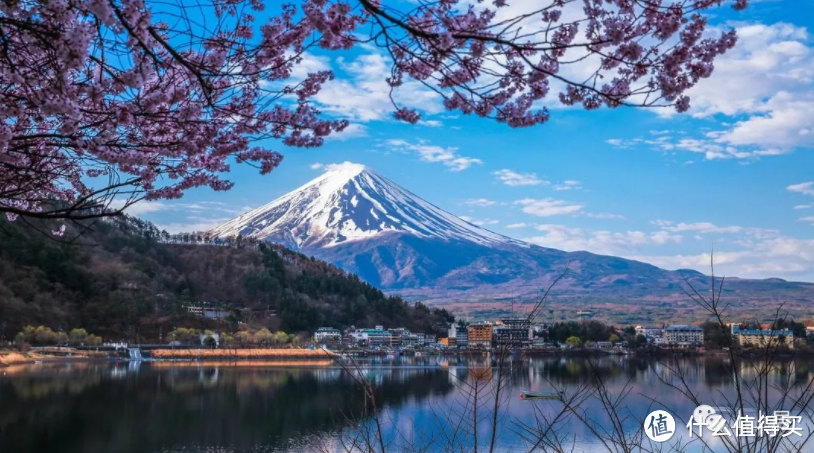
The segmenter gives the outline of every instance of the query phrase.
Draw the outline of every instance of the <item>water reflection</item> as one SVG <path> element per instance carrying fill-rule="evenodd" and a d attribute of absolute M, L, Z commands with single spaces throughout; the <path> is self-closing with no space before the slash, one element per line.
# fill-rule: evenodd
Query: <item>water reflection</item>
<path fill-rule="evenodd" d="M 105 453 L 314 451 L 319 447 L 336 450 L 337 433 L 348 425 L 347 414 L 362 414 L 362 401 L 353 377 L 336 366 L 272 366 L 262 363 L 133 362 L 116 364 L 106 363 L 39 364 L 5 369 L 0 384 L 0 452 Z M 713 398 L 732 392 L 731 362 L 716 358 L 685 358 L 677 362 L 615 357 L 593 361 L 565 358 L 514 359 L 507 364 L 509 397 L 504 419 L 531 422 L 538 414 L 557 411 L 556 402 L 524 403 L 516 397 L 521 390 L 546 391 L 554 386 L 570 389 L 577 388 L 596 372 L 602 375 L 611 393 L 630 389 L 627 405 L 634 421 L 646 414 L 654 397 L 675 412 L 689 414 L 695 406 L 681 394 L 667 391 L 663 381 L 680 378 L 688 381 L 702 398 Z M 385 435 L 444 429 L 438 414 L 466 396 L 460 383 L 494 379 L 494 373 L 488 358 L 460 358 L 378 359 L 365 362 L 356 370 L 359 376 L 376 383 L 376 401 L 385 412 L 389 424 Z M 771 375 L 773 385 L 805 385 L 812 379 L 812 368 L 801 362 Z M 504 450 L 524 444 L 509 428 L 499 441 Z M 573 423 L 566 430 L 575 436 L 589 438 L 588 427 Z M 754 366 L 740 362 L 739 371 L 746 376 L 757 371 Z M 585 409 L 601 414 L 597 402 L 588 400 Z M 594 451 L 589 441 L 580 445 L 584 451 Z M 625 428 L 634 433 L 639 427 L 633 422 Z M 596 415 L 595 424 L 607 422 L 601 415 Z"/>

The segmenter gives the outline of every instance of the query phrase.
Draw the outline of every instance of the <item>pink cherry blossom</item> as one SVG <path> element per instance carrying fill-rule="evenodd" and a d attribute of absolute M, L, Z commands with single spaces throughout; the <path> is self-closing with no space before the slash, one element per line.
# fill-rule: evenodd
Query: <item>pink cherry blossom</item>
<path fill-rule="evenodd" d="M 221 0 L 171 3 L 142 0 L 0 1 L 0 209 L 10 221 L 22 215 L 46 218 L 84 218 L 117 213 L 104 208 L 115 195 L 130 199 L 175 199 L 197 186 L 226 191 L 235 185 L 226 177 L 234 164 L 253 165 L 263 174 L 273 171 L 283 159 L 278 147 L 319 147 L 326 137 L 349 126 L 346 119 L 323 115 L 313 99 L 334 76 L 329 70 L 294 77 L 305 52 L 343 51 L 358 45 L 376 46 L 391 59 L 391 70 L 381 76 L 395 92 L 411 79 L 439 93 L 446 109 L 489 118 L 516 128 L 545 123 L 551 116 L 546 104 L 554 102 L 591 108 L 631 106 L 666 106 L 685 112 L 691 103 L 685 91 L 713 73 L 715 58 L 732 48 L 737 40 L 734 31 L 710 35 L 703 12 L 728 0 L 699 0 L 670 3 L 624 0 L 583 0 L 583 17 L 563 16 L 566 2 L 555 0 L 524 16 L 540 28 L 530 28 L 528 21 L 497 19 L 496 10 L 505 11 L 511 0 L 495 0 L 467 6 L 454 0 L 399 2 L 384 0 L 302 0 L 285 5 L 259 0 Z M 569 79 L 564 68 L 587 61 L 600 61 L 590 78 Z M 417 124 L 421 113 L 394 103 L 394 119 Z M 746 0 L 733 0 L 735 10 L 746 8 Z M 560 92 L 551 93 L 553 86 L 565 86 Z"/>

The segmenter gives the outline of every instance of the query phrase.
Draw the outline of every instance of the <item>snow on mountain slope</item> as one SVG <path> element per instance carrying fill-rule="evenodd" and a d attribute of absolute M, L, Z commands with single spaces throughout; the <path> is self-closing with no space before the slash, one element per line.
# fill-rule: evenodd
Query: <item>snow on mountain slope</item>
<path fill-rule="evenodd" d="M 532 245 L 497 234 L 471 224 L 433 205 L 362 165 L 346 163 L 337 166 L 299 188 L 271 202 L 216 227 L 212 232 L 221 237 L 243 235 L 278 243 L 336 265 L 379 288 L 419 300 L 448 303 L 451 297 L 459 301 L 505 300 L 508 294 L 535 296 L 537 289 L 547 287 L 568 268 L 567 275 L 558 282 L 555 293 L 559 299 L 584 300 L 617 303 L 627 311 L 633 306 L 664 310 L 663 304 L 687 300 L 682 288 L 686 277 L 698 288 L 704 288 L 709 280 L 703 274 L 693 271 L 668 271 L 642 262 L 584 252 L 568 252 Z M 737 279 L 728 283 L 723 297 L 747 297 L 752 303 L 795 300 L 808 302 L 814 285 Z"/>
<path fill-rule="evenodd" d="M 348 162 L 331 167 L 327 172 L 295 190 L 269 203 L 222 224 L 211 231 L 221 237 L 241 235 L 281 242 L 295 249 L 319 247 L 326 248 L 392 233 L 403 233 L 422 238 L 468 241 L 487 246 L 501 244 L 526 245 L 522 242 L 497 234 L 471 224 L 431 204 L 362 165 Z"/>

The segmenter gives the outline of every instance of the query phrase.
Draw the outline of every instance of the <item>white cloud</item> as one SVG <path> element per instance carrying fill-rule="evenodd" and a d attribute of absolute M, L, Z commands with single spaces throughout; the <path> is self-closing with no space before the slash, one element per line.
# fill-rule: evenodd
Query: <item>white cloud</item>
<path fill-rule="evenodd" d="M 518 223 L 515 223 L 507 225 L 506 224 L 506 228 L 512 229 L 516 229 L 525 228 L 529 226 L 529 224 L 522 222 Z"/>
<path fill-rule="evenodd" d="M 176 201 L 154 202 L 156 201 L 146 202 L 142 201 L 132 205 L 125 210 L 126 213 L 153 221 L 159 229 L 167 231 L 171 233 L 201 231 L 208 230 L 240 214 L 252 210 L 253 206 L 241 206 L 223 202 L 213 201 L 184 202 Z M 114 200 L 111 206 L 117 208 L 124 205 L 124 200 Z M 171 213 L 172 217 L 170 221 L 164 220 Z M 151 214 L 159 214 L 159 217 L 152 217 Z"/>
<path fill-rule="evenodd" d="M 814 196 L 814 182 L 802 182 L 804 183 L 795 184 L 787 186 L 786 189 L 791 192 L 799 193 L 811 196 Z"/>
<path fill-rule="evenodd" d="M 667 221 L 656 221 L 655 223 L 660 226 L 662 230 L 670 232 L 689 232 L 712 233 L 738 233 L 743 231 L 743 228 L 739 226 L 717 226 L 709 222 L 681 223 L 674 224 L 673 222 Z"/>
<path fill-rule="evenodd" d="M 743 114 L 768 113 L 773 109 L 769 104 L 776 95 L 784 91 L 806 93 L 811 90 L 814 65 L 811 58 L 812 50 L 807 44 L 809 34 L 805 28 L 783 23 L 768 24 L 750 24 L 737 24 L 738 41 L 736 47 L 717 59 L 712 77 L 702 80 L 688 92 L 692 105 L 690 112 L 697 117 L 707 117 L 718 114 L 733 116 Z"/>
<path fill-rule="evenodd" d="M 554 190 L 560 191 L 571 190 L 578 190 L 582 189 L 580 181 L 572 180 L 566 180 L 559 184 L 556 184 L 553 186 Z"/>
<path fill-rule="evenodd" d="M 390 68 L 390 59 L 368 48 L 372 52 L 361 55 L 351 60 L 339 56 L 336 60 L 336 66 L 348 76 L 337 73 L 337 78 L 324 84 L 319 93 L 314 96 L 314 100 L 319 104 L 322 111 L 345 118 L 363 122 L 390 119 L 394 110 L 390 95 L 391 89 L 385 80 Z M 403 85 L 393 92 L 393 98 L 399 106 L 415 109 L 426 114 L 437 114 L 444 110 L 441 97 L 418 82 L 406 80 Z"/>
<path fill-rule="evenodd" d="M 716 274 L 746 278 L 758 278 L 779 277 L 793 279 L 814 280 L 814 240 L 778 236 L 773 238 L 758 241 L 740 250 L 716 250 L 713 255 L 716 268 Z M 652 255 L 628 256 L 636 259 L 669 269 L 688 268 L 708 272 L 710 263 L 710 253 L 666 255 Z"/>
<path fill-rule="evenodd" d="M 628 139 L 621 139 L 613 138 L 605 141 L 608 144 L 614 147 L 619 148 L 626 149 L 634 147 L 639 145 L 645 141 L 641 138 L 637 138 L 626 140 Z"/>
<path fill-rule="evenodd" d="M 779 230 L 753 227 L 746 227 L 735 225 L 722 226 L 709 222 L 693 222 L 689 223 L 683 222 L 676 223 L 671 221 L 663 220 L 657 220 L 650 223 L 660 227 L 661 230 L 674 233 L 687 233 L 691 232 L 703 235 L 714 234 L 744 234 L 751 237 L 762 238 L 774 237 L 780 234 Z"/>
<path fill-rule="evenodd" d="M 313 170 L 318 170 L 324 168 L 324 164 L 320 163 L 317 162 L 310 165 L 309 168 Z"/>
<path fill-rule="evenodd" d="M 545 217 L 568 214 L 575 214 L 581 211 L 585 206 L 560 200 L 556 200 L 551 198 L 541 199 L 536 199 L 526 198 L 513 203 L 522 207 L 523 212 L 536 216 Z"/>
<path fill-rule="evenodd" d="M 355 123 L 350 123 L 343 131 L 337 132 L 331 134 L 326 137 L 326 140 L 347 140 L 353 138 L 364 137 L 368 135 L 367 127 L 361 124 Z"/>
<path fill-rule="evenodd" d="M 625 219 L 625 216 L 616 214 L 606 213 L 595 213 L 585 212 L 582 214 L 590 218 L 603 219 L 608 219 L 621 220 Z"/>
<path fill-rule="evenodd" d="M 304 80 L 309 73 L 314 73 L 331 69 L 331 65 L 330 58 L 325 56 L 319 56 L 306 52 L 305 52 L 300 55 L 300 61 L 293 66 L 291 73 L 291 79 L 298 81 Z"/>
<path fill-rule="evenodd" d="M 649 245 L 662 245 L 670 243 L 677 243 L 682 241 L 682 236 L 671 234 L 663 231 L 649 232 L 635 231 L 615 232 L 568 227 L 563 225 L 544 224 L 534 227 L 545 234 L 525 238 L 524 240 L 538 245 L 570 251 L 589 251 L 594 253 L 623 256 L 632 254 L 641 247 Z"/>
<path fill-rule="evenodd" d="M 144 214 L 170 209 L 168 204 L 166 203 L 154 201 L 143 201 L 143 200 L 132 204 L 125 209 L 124 210 L 125 213 L 135 216 L 140 216 Z M 111 201 L 108 206 L 110 209 L 117 210 L 123 208 L 128 201 L 125 199 L 118 198 Z"/>
<path fill-rule="evenodd" d="M 474 225 L 481 226 L 494 225 L 500 223 L 499 220 L 487 218 L 483 219 L 477 219 L 467 216 L 459 216 L 459 218 Z"/>
<path fill-rule="evenodd" d="M 415 152 L 423 162 L 440 163 L 450 168 L 451 171 L 461 171 L 467 169 L 473 165 L 481 165 L 483 162 L 479 159 L 457 155 L 458 147 L 443 147 L 435 145 L 431 145 L 420 139 L 417 143 L 410 143 L 404 140 L 398 139 L 391 139 L 385 143 L 391 147 L 410 150 Z"/>
<path fill-rule="evenodd" d="M 420 120 L 417 124 L 428 127 L 436 128 L 444 126 L 442 122 L 437 120 Z"/>
<path fill-rule="evenodd" d="M 658 141 L 643 141 L 635 143 L 629 140 L 612 139 L 607 142 L 615 147 L 627 147 L 645 143 L 663 151 L 678 150 L 703 154 L 707 160 L 724 159 L 754 160 L 762 157 L 786 154 L 799 147 L 814 147 L 814 47 L 809 46 L 809 35 L 806 28 L 784 23 L 766 24 L 753 24 L 733 23 L 725 27 L 736 26 L 738 38 L 735 48 L 715 60 L 714 75 L 701 81 L 687 93 L 691 99 L 690 113 L 697 118 L 711 118 L 722 115 L 731 118 L 729 123 L 721 122 L 719 128 L 693 138 L 665 139 L 670 131 L 665 131 Z M 667 109 L 655 109 L 661 114 L 670 116 L 675 113 Z M 709 31 L 716 34 L 723 29 Z"/>
<path fill-rule="evenodd" d="M 542 184 L 546 185 L 550 184 L 546 181 L 538 178 L 535 173 L 520 173 L 507 169 L 502 169 L 491 173 L 504 184 L 508 186 L 533 186 Z"/>
<path fill-rule="evenodd" d="M 483 198 L 476 199 L 470 199 L 463 202 L 463 204 L 468 206 L 487 207 L 497 204 L 497 202 L 495 201 Z"/>

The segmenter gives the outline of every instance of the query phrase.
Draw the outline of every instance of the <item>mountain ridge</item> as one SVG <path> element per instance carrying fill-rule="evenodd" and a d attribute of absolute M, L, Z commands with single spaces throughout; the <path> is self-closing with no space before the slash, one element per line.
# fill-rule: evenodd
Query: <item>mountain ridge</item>
<path fill-rule="evenodd" d="M 666 270 L 644 262 L 583 251 L 567 252 L 531 244 L 499 234 L 460 219 L 394 183 L 373 170 L 358 164 L 345 163 L 334 167 L 322 175 L 275 200 L 216 227 L 210 233 L 221 237 L 241 235 L 283 244 L 301 252 L 332 263 L 382 289 L 415 299 L 441 302 L 452 294 L 460 302 L 498 300 L 509 294 L 528 296 L 545 287 L 567 270 L 554 292 L 567 300 L 607 300 L 616 303 L 635 301 L 662 303 L 688 299 L 681 285 L 705 288 L 710 278 L 695 270 Z M 800 293 L 814 289 L 814 284 L 768 279 L 735 279 L 730 283 L 760 301 L 790 300 L 795 303 L 810 302 L 810 296 Z M 768 287 L 786 291 L 772 295 L 765 294 Z"/>

